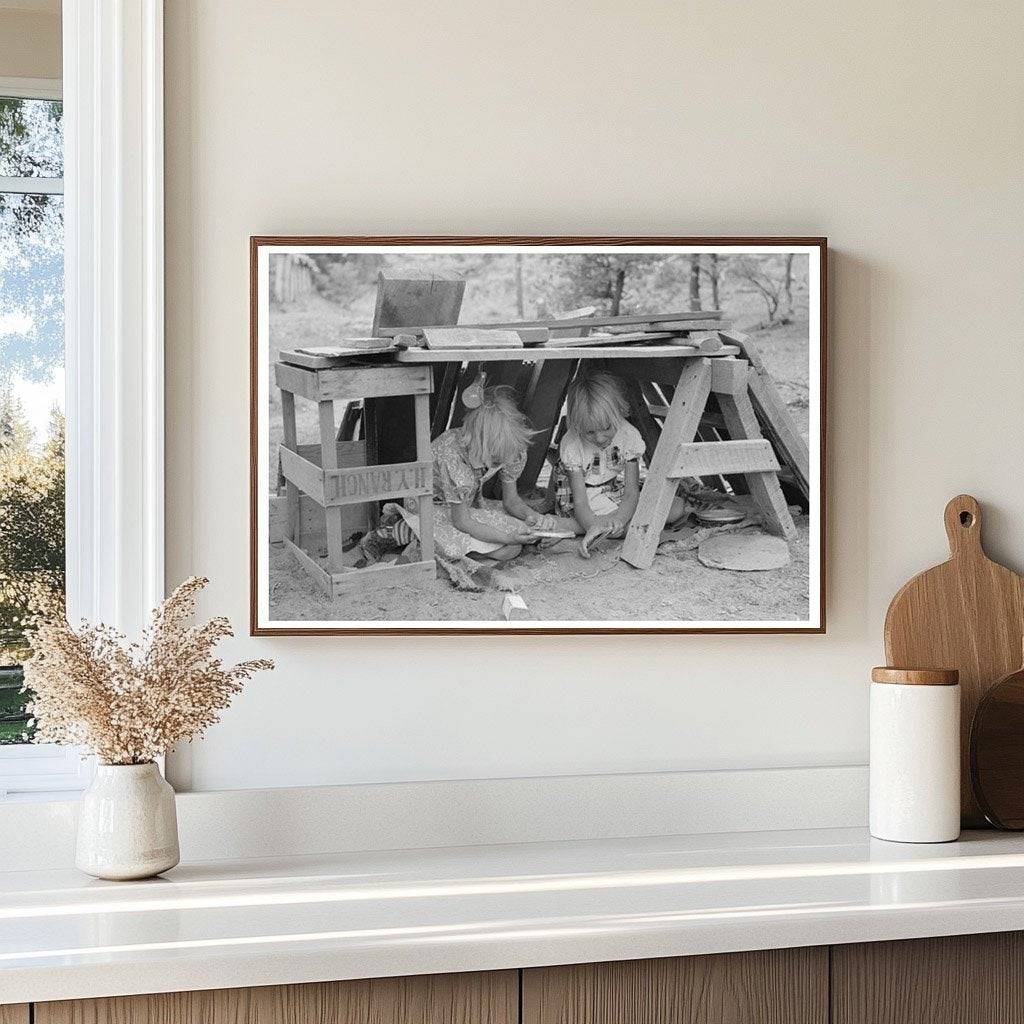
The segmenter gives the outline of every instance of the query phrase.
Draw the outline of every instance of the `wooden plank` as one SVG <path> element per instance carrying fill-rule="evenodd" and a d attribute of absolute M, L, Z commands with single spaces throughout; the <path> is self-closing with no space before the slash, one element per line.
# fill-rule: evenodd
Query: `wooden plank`
<path fill-rule="evenodd" d="M 333 589 L 331 576 L 312 558 L 304 551 L 286 537 L 284 543 L 286 548 L 295 558 L 298 563 L 306 572 L 317 587 L 329 597 L 333 596 Z"/>
<path fill-rule="evenodd" d="M 326 469 L 324 475 L 325 506 L 330 510 L 342 505 L 380 501 L 432 493 L 432 461 L 376 465 L 352 468 Z"/>
<path fill-rule="evenodd" d="M 717 393 L 735 394 L 746 392 L 748 387 L 749 365 L 746 361 L 733 358 L 716 359 L 712 365 L 712 392 Z"/>
<path fill-rule="evenodd" d="M 373 335 L 383 335 L 392 333 L 386 329 L 399 329 L 394 333 L 406 333 L 409 326 L 448 326 L 457 324 L 466 285 L 465 279 L 457 275 L 436 273 L 417 277 L 415 271 L 403 270 L 392 272 L 381 271 L 378 276 L 377 298 L 373 321 Z"/>
<path fill-rule="evenodd" d="M 778 472 L 779 465 L 770 442 L 764 439 L 704 442 L 698 441 L 679 445 L 674 464 L 669 473 L 670 477 L 701 477 L 707 475 L 723 475 L 733 473 L 755 473 Z"/>
<path fill-rule="evenodd" d="M 497 971 L 233 989 L 38 1003 L 35 1007 L 35 1024 L 260 1024 L 467 1024 L 516 1024 L 518 1016 L 518 971 Z"/>
<path fill-rule="evenodd" d="M 522 1024 L 826 1024 L 828 1017 L 828 951 L 826 946 L 528 969 L 522 973 Z"/>
<path fill-rule="evenodd" d="M 300 493 L 299 498 L 300 520 L 299 535 L 301 539 L 292 538 L 305 551 L 320 553 L 326 558 L 326 519 L 324 506 L 308 496 Z M 367 465 L 366 441 L 337 441 L 337 465 L 342 468 Z M 342 523 L 343 537 L 347 540 L 355 533 L 365 531 L 369 525 L 368 507 L 360 505 L 343 506 Z M 280 528 L 275 530 L 278 518 L 275 508 L 278 499 L 271 497 L 270 541 L 279 543 L 286 534 L 284 499 L 280 499 Z M 317 444 L 299 444 L 297 454 L 318 467 L 321 460 L 321 446 Z"/>
<path fill-rule="evenodd" d="M 602 315 L 561 319 L 554 318 L 486 323 L 458 324 L 462 327 L 489 329 L 547 328 L 553 330 L 568 330 L 578 328 L 657 324 L 668 322 L 689 322 L 700 320 L 720 321 L 722 317 L 721 310 L 707 311 L 687 311 L 653 314 L 622 315 L 618 316 Z M 383 324 L 378 333 L 385 336 L 394 336 L 400 333 L 420 333 L 422 326 L 431 326 L 429 322 L 423 320 L 419 326 Z"/>
<path fill-rule="evenodd" d="M 551 329 L 544 327 L 515 328 L 524 346 L 543 344 L 549 340 L 551 336 Z"/>
<path fill-rule="evenodd" d="M 524 343 L 516 331 L 508 330 L 450 327 L 425 327 L 422 332 L 427 348 L 432 349 L 514 348 L 522 348 Z"/>
<path fill-rule="evenodd" d="M 681 334 L 673 337 L 671 344 L 693 348 L 703 355 L 717 355 L 725 347 L 717 335 L 703 338 L 699 338 L 693 335 Z"/>
<path fill-rule="evenodd" d="M 380 272 L 371 333 L 376 336 L 394 333 L 406 333 L 409 326 L 457 326 L 466 285 L 465 280 L 454 274 L 417 275 L 414 271 Z M 405 395 L 397 397 L 383 395 L 373 399 L 367 415 L 366 437 L 373 436 L 377 462 L 394 463 L 414 460 L 415 456 L 415 408 L 412 398 Z M 422 393 L 417 389 L 410 389 L 407 394 Z"/>
<path fill-rule="evenodd" d="M 338 440 L 335 445 L 336 451 L 336 465 L 339 469 L 355 466 L 364 466 L 368 464 L 366 442 L 362 440 Z M 314 444 L 299 444 L 297 448 L 298 454 L 320 468 L 322 449 L 320 443 Z"/>
<path fill-rule="evenodd" d="M 661 427 L 652 414 L 643 392 L 641 383 L 632 377 L 623 377 L 625 396 L 630 407 L 631 419 L 643 438 L 645 445 L 646 459 L 649 466 L 652 462 L 661 433 Z"/>
<path fill-rule="evenodd" d="M 0 1005 L 0 1024 L 29 1024 L 30 1018 L 28 1004 L 8 1004 L 4 1005 Z"/>
<path fill-rule="evenodd" d="M 275 382 L 281 389 L 311 400 L 317 400 L 318 394 L 317 378 L 315 372 L 282 362 L 278 362 L 274 364 Z"/>
<path fill-rule="evenodd" d="M 368 364 L 364 366 L 335 368 L 316 371 L 317 389 L 315 393 L 319 400 L 350 400 L 429 393 L 433 389 L 429 371 L 419 367 L 402 367 L 385 364 Z M 397 354 L 396 358 L 410 354 L 406 352 Z"/>
<path fill-rule="evenodd" d="M 335 599 L 353 591 L 365 593 L 396 586 L 428 586 L 435 582 L 436 571 L 435 562 L 431 560 L 401 564 L 373 566 L 332 575 L 333 595 Z"/>
<path fill-rule="evenodd" d="M 307 349 L 299 349 L 280 352 L 281 361 L 302 368 L 316 370 L 331 368 L 347 364 L 360 365 L 360 361 L 369 356 L 385 355 L 398 349 L 397 343 L 378 338 L 379 345 L 374 348 L 347 348 L 343 346 L 325 346 Z"/>
<path fill-rule="evenodd" d="M 307 495 L 300 495 L 300 532 L 302 540 L 299 547 L 324 558 L 327 554 L 326 541 L 325 508 Z M 286 498 L 272 495 L 269 500 L 269 543 L 281 543 L 287 535 L 287 517 Z M 355 504 L 343 506 L 343 539 L 347 543 L 354 534 L 365 532 L 369 526 L 369 509 L 366 505 Z"/>
<path fill-rule="evenodd" d="M 313 346 L 304 346 L 293 351 L 304 354 L 331 358 L 336 353 L 347 357 L 353 352 L 365 354 L 376 353 L 394 347 L 394 343 L 380 336 L 348 336 L 339 338 L 333 345 Z"/>
<path fill-rule="evenodd" d="M 359 401 L 350 401 L 346 405 L 339 427 L 338 436 L 338 441 L 352 441 L 356 439 L 363 419 L 363 403 Z"/>
<path fill-rule="evenodd" d="M 323 496 L 325 508 L 325 519 L 328 571 L 337 572 L 343 565 L 343 529 L 342 510 L 338 507 L 330 507 L 332 503 L 327 502 L 328 492 L 327 478 L 332 475 L 332 492 L 336 491 L 339 485 L 335 473 L 355 473 L 366 472 L 366 469 L 339 469 L 335 430 L 334 401 L 320 401 L 318 405 L 319 431 L 321 447 L 321 456 Z"/>
<path fill-rule="evenodd" d="M 565 399 L 567 388 L 577 366 L 573 361 L 560 361 L 551 363 L 542 363 L 533 367 L 533 375 L 524 402 L 524 411 L 538 433 L 530 440 L 526 465 L 517 482 L 522 492 L 526 492 L 535 486 L 551 443 Z"/>
<path fill-rule="evenodd" d="M 810 493 L 810 463 L 808 446 L 788 409 L 779 397 L 774 380 L 766 367 L 754 342 L 745 334 L 730 332 L 721 332 L 721 337 L 727 347 L 735 346 L 751 366 L 749 382 L 750 397 L 757 416 L 766 434 L 779 452 L 781 461 L 792 468 L 797 484 L 805 499 L 809 501 Z"/>
<path fill-rule="evenodd" d="M 431 367 L 435 374 L 431 431 L 432 437 L 436 437 L 447 429 L 456 395 L 456 388 L 461 370 L 460 364 L 452 362 L 442 364 L 435 364 Z"/>
<path fill-rule="evenodd" d="M 695 320 L 687 322 L 671 322 L 635 324 L 625 325 L 608 325 L 600 329 L 603 332 L 610 332 L 631 333 L 636 331 L 649 332 L 667 332 L 675 334 L 703 331 L 717 331 L 725 325 L 725 321 L 713 319 Z"/>
<path fill-rule="evenodd" d="M 832 946 L 832 973 L 831 1020 L 836 1024 L 1024 1024 L 1024 933 L 1010 932 Z"/>
<path fill-rule="evenodd" d="M 634 343 L 648 343 L 658 341 L 666 341 L 676 336 L 669 332 L 637 332 L 623 333 L 590 333 L 584 339 L 578 336 L 574 337 L 553 338 L 546 343 L 546 347 L 551 348 L 580 347 L 589 347 L 609 345 L 622 345 Z"/>
<path fill-rule="evenodd" d="M 417 511 L 419 516 L 421 557 L 424 562 L 431 562 L 434 558 L 434 528 L 431 435 L 429 400 L 428 396 L 418 395 L 415 399 L 415 422 L 417 457 L 421 464 L 428 463 L 431 468 L 430 476 L 431 482 L 431 489 L 420 496 L 417 502 Z"/>
<path fill-rule="evenodd" d="M 320 467 L 287 448 L 282 448 L 280 452 L 282 473 L 287 481 L 295 485 L 301 492 L 310 496 L 322 506 L 324 502 L 324 473 Z"/>
<path fill-rule="evenodd" d="M 709 318 L 704 320 L 678 321 L 670 321 L 645 325 L 641 330 L 664 331 L 717 331 L 724 326 L 720 320 Z"/>
<path fill-rule="evenodd" d="M 745 478 L 750 492 L 763 518 L 765 527 L 769 532 L 782 536 L 788 540 L 794 538 L 797 532 L 780 485 L 777 472 L 746 473 Z M 720 409 L 725 420 L 730 437 L 735 440 L 761 438 L 758 421 L 747 393 L 729 394 L 719 393 L 717 398 Z"/>
<path fill-rule="evenodd" d="M 544 346 L 524 349 L 515 353 L 516 360 L 531 362 L 558 359 L 613 359 L 644 360 L 706 358 L 697 349 L 684 346 L 663 345 L 641 346 L 609 346 L 590 348 L 578 345 L 565 348 L 555 348 Z M 397 352 L 392 358 L 399 363 L 423 364 L 471 359 L 478 362 L 508 361 L 510 354 L 508 349 L 475 350 L 464 353 L 440 350 L 411 349 Z M 737 355 L 739 351 L 738 347 L 726 345 L 715 356 Z"/>
<path fill-rule="evenodd" d="M 283 434 L 283 448 L 294 452 L 298 450 L 294 393 L 282 389 L 281 395 Z M 286 536 L 301 546 L 302 540 L 299 489 L 293 481 L 286 481 L 287 519 Z"/>
<path fill-rule="evenodd" d="M 623 560 L 639 568 L 649 568 L 654 559 L 660 536 L 677 489 L 677 481 L 668 476 L 675 465 L 675 456 L 679 445 L 691 442 L 695 435 L 710 392 L 711 376 L 710 360 L 704 358 L 687 363 L 682 370 L 645 483 L 642 488 L 636 512 L 629 526 L 621 554 Z"/>

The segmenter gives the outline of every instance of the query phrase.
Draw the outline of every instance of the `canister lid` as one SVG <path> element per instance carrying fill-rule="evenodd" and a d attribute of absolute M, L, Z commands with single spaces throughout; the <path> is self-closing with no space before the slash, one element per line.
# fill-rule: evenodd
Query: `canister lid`
<path fill-rule="evenodd" d="M 888 667 L 874 667 L 871 676 L 872 682 L 891 684 L 945 686 L 958 684 L 959 678 L 958 669 L 938 669 L 934 668 L 908 669 Z"/>

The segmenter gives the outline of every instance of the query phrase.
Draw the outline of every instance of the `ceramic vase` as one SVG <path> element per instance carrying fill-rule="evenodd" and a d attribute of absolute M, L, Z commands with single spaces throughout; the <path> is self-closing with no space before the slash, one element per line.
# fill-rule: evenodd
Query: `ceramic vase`
<path fill-rule="evenodd" d="M 174 791 L 162 776 L 156 764 L 151 762 L 137 765 L 98 765 L 92 783 L 81 798 L 76 855 L 76 865 L 80 870 L 97 878 L 113 880 L 128 880 L 152 877 L 175 866 L 180 861 Z"/>

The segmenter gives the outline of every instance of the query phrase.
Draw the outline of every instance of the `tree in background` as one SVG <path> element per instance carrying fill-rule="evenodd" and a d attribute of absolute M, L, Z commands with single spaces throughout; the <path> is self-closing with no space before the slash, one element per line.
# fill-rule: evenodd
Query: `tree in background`
<path fill-rule="evenodd" d="M 639 312 L 660 309 L 683 308 L 683 295 L 687 287 L 684 277 L 690 273 L 691 262 L 688 257 L 667 257 L 663 255 L 613 254 L 575 254 L 545 257 L 545 273 L 539 279 L 537 290 L 540 307 L 553 313 L 587 305 L 594 305 L 603 313 L 615 316 L 628 312 Z"/>
<path fill-rule="evenodd" d="M 32 446 L 32 432 L 18 400 L 7 393 L 0 401 L 0 662 L 20 662 L 28 653 L 24 630 L 34 616 L 41 614 L 63 613 L 65 582 L 65 537 L 64 418 L 58 411 L 53 413 L 47 438 L 38 450 Z"/>
<path fill-rule="evenodd" d="M 793 270 L 794 254 L 790 253 L 785 256 L 782 296 L 779 315 L 781 321 L 785 323 L 791 321 L 793 314 Z"/>
<path fill-rule="evenodd" d="M 689 280 L 689 307 L 690 311 L 700 311 L 702 307 L 701 304 L 700 281 L 701 267 L 701 258 L 699 254 L 695 254 L 690 257 Z"/>
<path fill-rule="evenodd" d="M 708 254 L 706 262 L 702 263 L 702 268 L 710 283 L 711 291 L 711 310 L 721 310 L 720 293 L 720 280 L 723 267 L 727 261 L 729 257 L 720 257 L 718 253 L 713 252 Z"/>
<path fill-rule="evenodd" d="M 792 314 L 792 255 L 783 258 L 764 256 L 737 256 L 731 260 L 730 274 L 740 286 L 753 291 L 764 301 L 767 313 L 767 323 L 787 322 Z M 780 314 L 780 307 L 788 293 L 789 308 Z"/>
<path fill-rule="evenodd" d="M 378 274 L 384 265 L 385 257 L 379 254 L 365 253 L 331 253 L 327 254 L 312 254 L 306 257 L 319 271 L 313 278 L 312 282 L 318 293 L 328 300 L 345 304 L 368 289 L 376 287 Z"/>

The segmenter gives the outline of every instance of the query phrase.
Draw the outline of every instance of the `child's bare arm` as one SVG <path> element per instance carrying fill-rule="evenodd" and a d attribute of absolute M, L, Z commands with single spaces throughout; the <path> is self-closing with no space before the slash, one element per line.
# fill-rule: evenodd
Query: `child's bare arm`
<path fill-rule="evenodd" d="M 599 523 L 599 518 L 590 508 L 589 500 L 582 470 L 573 468 L 569 470 L 569 483 L 573 501 L 573 514 L 585 534 Z"/>
<path fill-rule="evenodd" d="M 625 485 L 622 499 L 617 510 L 607 518 L 615 521 L 618 528 L 612 531 L 612 536 L 617 536 L 624 532 L 636 511 L 640 494 L 639 465 L 638 460 L 632 460 L 626 464 L 625 477 Z"/>
<path fill-rule="evenodd" d="M 511 533 L 480 522 L 472 516 L 467 502 L 451 506 L 451 513 L 452 523 L 455 528 L 481 541 L 505 545 L 530 543 L 537 540 L 525 527 L 521 532 Z"/>
<path fill-rule="evenodd" d="M 553 530 L 557 528 L 558 524 L 556 517 L 544 515 L 530 507 L 519 495 L 516 482 L 506 477 L 502 477 L 503 508 L 507 513 L 515 518 L 522 520 L 532 528 L 543 530 Z"/>

